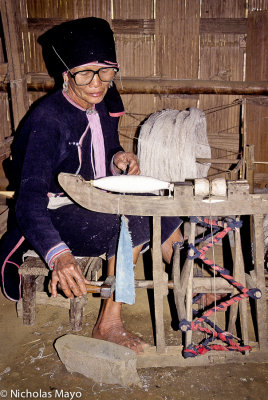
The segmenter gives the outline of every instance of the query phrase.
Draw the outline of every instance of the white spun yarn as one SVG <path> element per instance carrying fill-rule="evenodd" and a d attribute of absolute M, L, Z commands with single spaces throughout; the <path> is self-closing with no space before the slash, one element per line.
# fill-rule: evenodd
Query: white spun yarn
<path fill-rule="evenodd" d="M 173 190 L 174 185 L 164 181 L 151 177 L 139 175 L 122 175 L 118 176 L 110 176 L 97 179 L 91 181 L 91 184 L 95 187 L 105 190 L 121 193 L 144 193 L 157 191 L 165 189 Z"/>
<path fill-rule="evenodd" d="M 183 111 L 169 109 L 151 114 L 142 127 L 140 133 L 138 141 L 138 156 L 140 164 L 141 174 L 147 176 L 151 176 L 165 181 L 174 182 L 182 182 L 186 179 L 190 179 L 206 177 L 211 164 L 204 164 L 196 163 L 196 158 L 211 158 L 211 150 L 208 142 L 206 130 L 206 121 L 204 112 L 196 108 L 191 108 Z"/>
<path fill-rule="evenodd" d="M 226 196 L 227 192 L 227 188 L 226 181 L 224 178 L 217 178 L 213 180 L 212 179 L 211 186 L 211 195 L 218 196 Z"/>
<path fill-rule="evenodd" d="M 196 196 L 200 196 L 205 197 L 203 196 L 208 196 L 210 192 L 210 184 L 208 179 L 202 178 L 198 178 L 194 180 L 196 181 L 195 182 L 194 186 L 195 190 L 195 194 Z"/>

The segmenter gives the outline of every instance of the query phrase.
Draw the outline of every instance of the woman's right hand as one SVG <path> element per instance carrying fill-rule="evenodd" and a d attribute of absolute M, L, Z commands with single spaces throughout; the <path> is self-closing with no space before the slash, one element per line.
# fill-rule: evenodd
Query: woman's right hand
<path fill-rule="evenodd" d="M 83 275 L 79 265 L 76 261 L 74 257 L 71 253 L 65 253 L 56 258 L 54 265 L 54 269 L 52 273 L 51 288 L 53 297 L 57 297 L 57 285 L 59 281 L 61 288 L 66 296 L 69 298 L 74 298 L 74 296 L 80 297 L 86 294 L 87 290 L 85 284 L 89 284 L 89 280 L 88 282 Z"/>
<path fill-rule="evenodd" d="M 120 151 L 114 155 L 114 166 L 119 170 L 116 172 L 122 171 L 126 171 L 127 167 L 129 167 L 128 174 L 129 175 L 139 175 L 140 173 L 139 162 L 137 157 L 134 153 L 130 152 L 126 152 Z"/>

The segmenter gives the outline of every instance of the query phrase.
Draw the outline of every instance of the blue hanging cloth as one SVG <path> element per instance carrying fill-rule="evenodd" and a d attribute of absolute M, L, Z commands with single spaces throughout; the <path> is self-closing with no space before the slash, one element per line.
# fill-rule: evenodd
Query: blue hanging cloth
<path fill-rule="evenodd" d="M 133 261 L 132 244 L 132 240 L 128 228 L 127 219 L 124 215 L 121 218 L 121 225 L 119 239 L 116 262 L 116 277 L 115 300 L 117 302 L 121 302 L 126 303 L 131 305 L 135 303 L 135 291 L 134 276 Z"/>

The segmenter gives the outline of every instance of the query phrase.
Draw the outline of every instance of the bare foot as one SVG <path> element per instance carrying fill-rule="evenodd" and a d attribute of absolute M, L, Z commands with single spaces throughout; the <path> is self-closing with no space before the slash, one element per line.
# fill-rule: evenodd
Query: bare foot
<path fill-rule="evenodd" d="M 97 323 L 92 332 L 92 337 L 98 339 L 107 341 L 121 345 L 127 347 L 132 350 L 139 354 L 143 353 L 145 348 L 146 348 L 150 345 L 145 342 L 139 337 L 133 334 L 126 330 L 121 321 L 114 321 L 110 324 L 102 323 L 99 324 Z"/>

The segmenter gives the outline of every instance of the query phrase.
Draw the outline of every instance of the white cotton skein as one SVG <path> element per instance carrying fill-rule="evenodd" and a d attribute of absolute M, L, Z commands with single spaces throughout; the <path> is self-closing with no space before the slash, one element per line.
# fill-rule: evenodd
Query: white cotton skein
<path fill-rule="evenodd" d="M 197 178 L 199 179 L 195 179 L 194 184 L 195 182 L 195 194 L 196 196 L 200 196 L 204 197 L 209 195 L 210 188 L 210 184 L 208 179 L 202 178 Z"/>
<path fill-rule="evenodd" d="M 211 195 L 214 196 L 226 196 L 227 191 L 226 180 L 223 178 L 217 178 L 213 180 L 212 179 L 211 186 Z"/>
<path fill-rule="evenodd" d="M 101 178 L 95 180 L 91 180 L 90 183 L 91 185 L 100 189 L 107 190 L 112 192 L 127 193 L 145 193 L 162 190 L 163 189 L 173 190 L 174 184 L 154 178 L 145 176 L 137 175 L 121 175 L 119 176 L 112 176 Z"/>
<path fill-rule="evenodd" d="M 186 110 L 164 110 L 151 114 L 141 127 L 138 142 L 138 158 L 142 175 L 147 176 L 151 176 L 165 181 L 174 182 L 182 182 L 188 179 L 202 178 L 207 176 L 210 165 L 196 162 L 196 158 L 211 158 L 211 151 L 207 136 L 206 127 L 206 120 L 204 112 L 196 108 L 191 108 Z"/>

